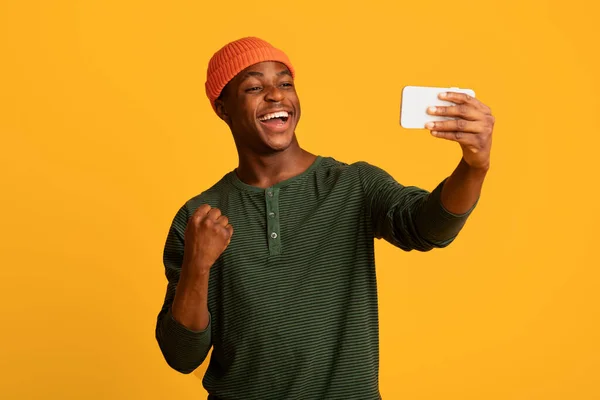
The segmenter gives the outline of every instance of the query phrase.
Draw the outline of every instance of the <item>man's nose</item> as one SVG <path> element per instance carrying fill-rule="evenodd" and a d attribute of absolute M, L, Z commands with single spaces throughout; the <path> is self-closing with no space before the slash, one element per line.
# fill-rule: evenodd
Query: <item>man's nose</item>
<path fill-rule="evenodd" d="M 283 100 L 284 99 L 284 95 L 282 91 L 278 88 L 275 86 L 271 86 L 267 91 L 265 98 L 268 101 L 275 102 L 279 102 Z"/>

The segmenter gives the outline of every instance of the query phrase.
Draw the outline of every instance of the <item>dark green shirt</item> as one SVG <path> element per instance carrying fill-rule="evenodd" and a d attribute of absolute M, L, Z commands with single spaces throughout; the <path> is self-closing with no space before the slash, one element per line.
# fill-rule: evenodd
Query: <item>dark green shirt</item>
<path fill-rule="evenodd" d="M 448 245 L 460 231 L 469 214 L 454 215 L 443 208 L 440 198 L 443 181 L 432 193 L 416 187 L 401 185 L 383 170 L 364 162 L 349 165 L 330 158 L 319 157 L 304 173 L 265 189 L 250 186 L 240 181 L 235 172 L 230 172 L 211 188 L 186 202 L 177 213 L 168 234 L 164 250 L 164 262 L 168 284 L 164 304 L 158 316 L 156 337 L 167 363 L 179 372 L 189 373 L 201 364 L 212 346 L 213 350 L 203 383 L 211 398 L 222 399 L 374 400 L 380 398 L 378 386 L 378 307 L 373 238 L 382 238 L 401 249 L 425 251 Z M 175 321 L 170 310 L 179 276 L 184 252 L 184 231 L 189 218 L 202 203 L 219 208 L 235 229 L 230 245 L 210 269 L 208 306 L 211 317 L 208 329 L 200 332 L 191 331 Z"/>

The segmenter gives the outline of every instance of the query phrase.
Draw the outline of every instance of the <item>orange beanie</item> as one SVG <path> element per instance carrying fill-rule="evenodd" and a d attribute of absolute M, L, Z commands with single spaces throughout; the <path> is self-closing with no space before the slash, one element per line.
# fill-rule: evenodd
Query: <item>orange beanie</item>
<path fill-rule="evenodd" d="M 226 84 L 234 78 L 239 72 L 252 65 L 266 61 L 276 61 L 285 64 L 294 78 L 295 73 L 290 61 L 283 51 L 279 50 L 264 40 L 254 37 L 247 37 L 229 43 L 216 52 L 209 62 L 207 73 L 207 78 L 205 86 L 207 95 L 215 112 L 215 100 L 218 98 Z"/>

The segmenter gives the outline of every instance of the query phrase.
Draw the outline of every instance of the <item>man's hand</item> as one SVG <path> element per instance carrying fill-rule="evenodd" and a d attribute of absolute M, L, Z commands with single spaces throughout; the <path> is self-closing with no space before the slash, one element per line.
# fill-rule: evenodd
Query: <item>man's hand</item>
<path fill-rule="evenodd" d="M 185 232 L 185 244 L 181 275 L 176 290 L 172 306 L 172 314 L 174 319 L 189 329 L 196 331 L 201 331 L 206 329 L 210 321 L 207 301 L 208 297 L 209 275 L 210 269 L 229 244 L 233 233 L 233 229 L 226 216 L 222 215 L 220 210 L 205 204 L 198 208 L 188 221 Z"/>
<path fill-rule="evenodd" d="M 222 214 L 218 208 L 212 208 L 208 205 L 204 204 L 198 208 L 189 220 L 186 229 L 185 234 L 184 265 L 195 266 L 201 269 L 205 272 L 211 267 L 225 250 L 230 243 L 233 232 L 233 228 L 229 223 L 228 218 Z"/>
<path fill-rule="evenodd" d="M 426 112 L 431 115 L 453 117 L 459 117 L 454 120 L 428 122 L 425 127 L 430 130 L 433 136 L 458 142 L 461 146 L 463 153 L 463 158 L 470 168 L 486 170 L 489 168 L 492 136 L 495 120 L 489 107 L 473 97 L 463 93 L 449 92 L 440 94 L 439 99 L 456 103 L 454 106 L 444 106 L 430 107 Z"/>

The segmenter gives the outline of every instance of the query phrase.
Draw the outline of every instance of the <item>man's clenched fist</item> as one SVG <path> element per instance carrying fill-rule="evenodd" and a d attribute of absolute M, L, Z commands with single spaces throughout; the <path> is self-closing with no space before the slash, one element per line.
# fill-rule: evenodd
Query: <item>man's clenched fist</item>
<path fill-rule="evenodd" d="M 200 206 L 190 218 L 187 225 L 185 233 L 184 265 L 187 265 L 202 269 L 209 269 L 224 251 L 230 243 L 233 232 L 233 228 L 229 223 L 228 218 L 222 214 L 218 208 L 213 208 L 205 204 Z"/>

